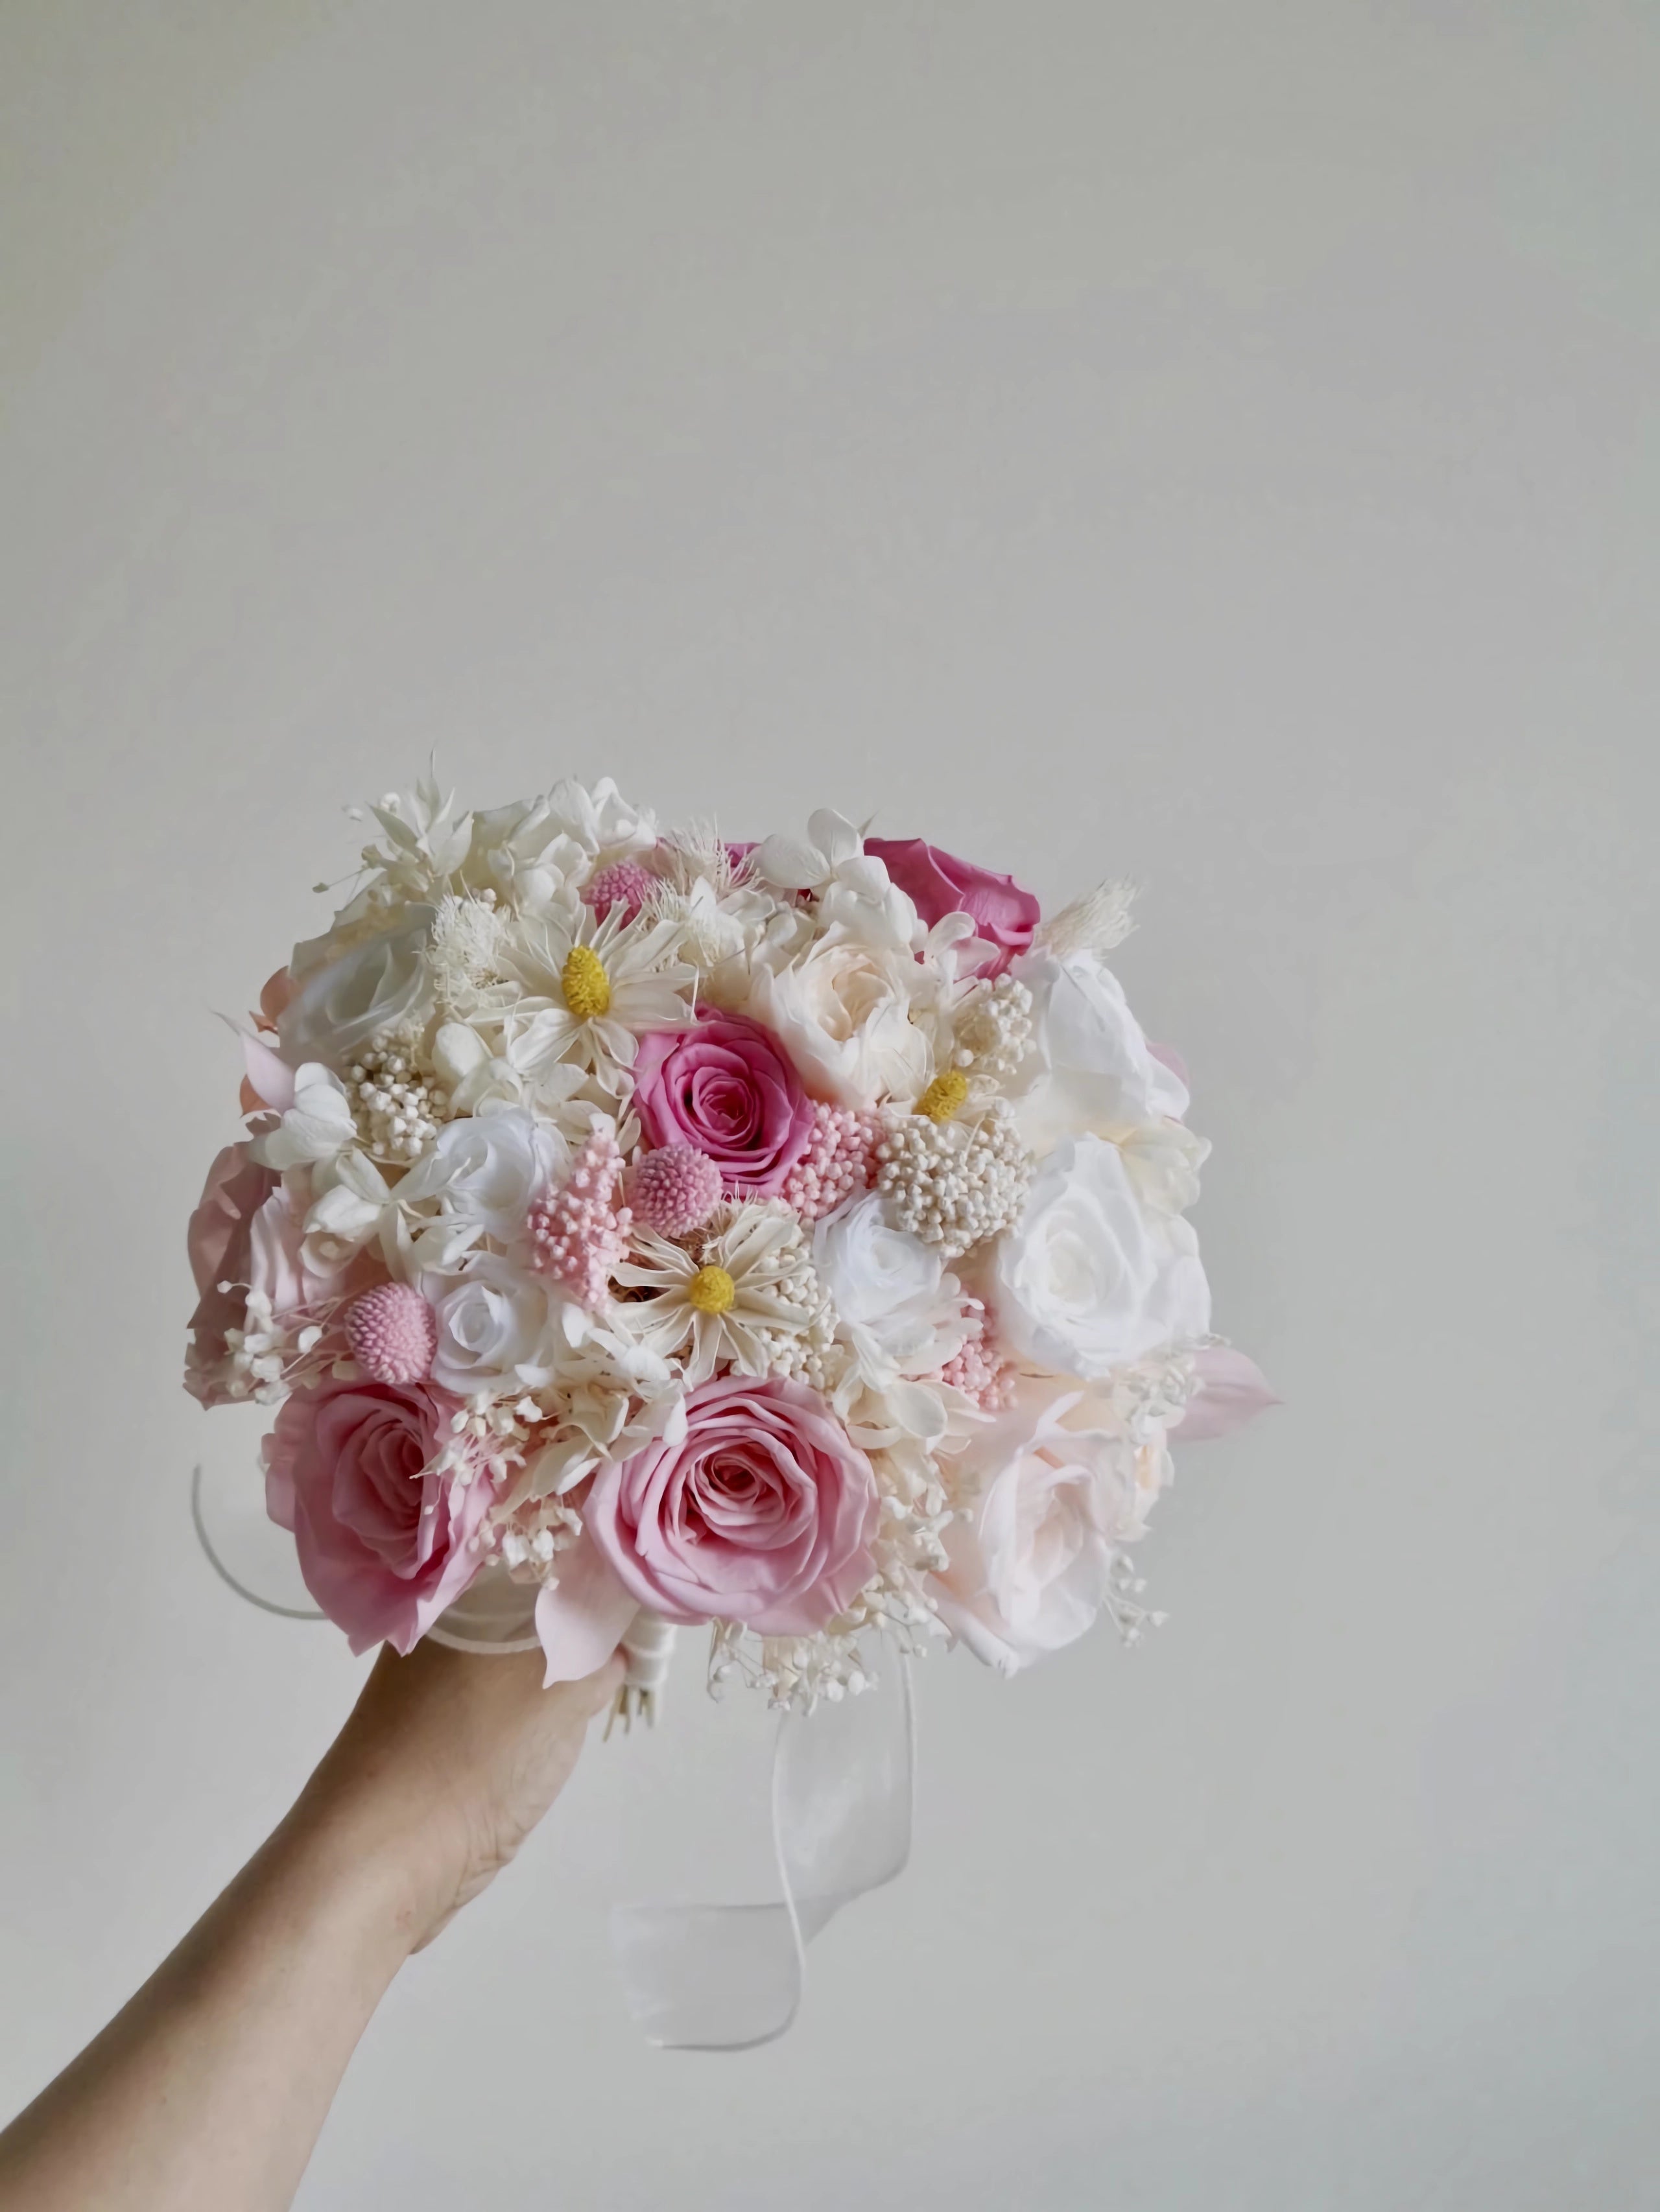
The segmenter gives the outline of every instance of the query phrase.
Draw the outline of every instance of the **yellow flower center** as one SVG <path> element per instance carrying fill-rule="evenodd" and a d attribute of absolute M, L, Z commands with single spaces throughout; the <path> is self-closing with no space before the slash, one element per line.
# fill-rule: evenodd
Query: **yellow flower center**
<path fill-rule="evenodd" d="M 696 1312 L 719 1316 L 732 1309 L 736 1298 L 736 1285 L 729 1273 L 718 1266 L 704 1265 L 690 1279 L 687 1292 L 688 1300 Z"/>
<path fill-rule="evenodd" d="M 968 1078 L 961 1070 L 952 1069 L 935 1076 L 917 1101 L 916 1113 L 936 1123 L 943 1123 L 952 1119 L 965 1103 L 969 1090 Z"/>
<path fill-rule="evenodd" d="M 564 963 L 560 978 L 566 1005 L 577 1019 L 586 1021 L 602 1016 L 609 1010 L 611 995 L 610 981 L 602 962 L 590 947 L 580 945 L 572 947 Z"/>

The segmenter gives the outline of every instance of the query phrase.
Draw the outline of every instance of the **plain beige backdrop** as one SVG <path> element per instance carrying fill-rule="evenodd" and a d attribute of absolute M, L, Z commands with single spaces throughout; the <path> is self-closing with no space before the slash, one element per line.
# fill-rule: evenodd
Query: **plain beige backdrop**
<path fill-rule="evenodd" d="M 911 1873 L 825 1936 L 793 2036 L 735 2060 L 654 2055 L 631 2036 L 605 1959 L 603 1906 L 686 1865 L 737 1895 L 759 1877 L 759 1714 L 704 1704 L 691 1662 L 657 1737 L 599 1747 L 526 1861 L 407 1974 L 368 2033 L 300 2199 L 309 2212 L 1555 2212 L 1660 2201 L 1657 2020 L 1654 898 L 1660 27 L 1651 9 L 1589 0 L 662 0 L 580 7 L 550 0 L 0 0 L 0 489 L 6 1121 L 0 2105 L 21 2104 L 143 1975 L 286 1804 L 359 1677 L 335 1636 L 241 1607 L 196 1555 L 185 1503 L 192 1460 L 250 1447 L 182 1396 L 183 1224 L 211 1152 L 234 1132 L 233 1012 L 326 907 L 307 887 L 351 866 L 344 804 L 407 781 L 428 754 L 478 802 L 607 769 L 670 817 L 714 806 L 734 836 L 795 826 L 825 801 L 1012 869 L 1055 901 L 1110 872 L 1146 886 L 1122 972 L 1151 1028 L 1184 1049 L 1214 1156 L 1200 1215 L 1223 1328 L 1259 1356 L 1288 1403 L 1246 1437 L 1189 1454 L 1144 1560 L 1170 1625 L 1136 1656 L 1098 1636 L 1009 1686 L 958 1655 L 923 1669 L 921 1818 Z"/>

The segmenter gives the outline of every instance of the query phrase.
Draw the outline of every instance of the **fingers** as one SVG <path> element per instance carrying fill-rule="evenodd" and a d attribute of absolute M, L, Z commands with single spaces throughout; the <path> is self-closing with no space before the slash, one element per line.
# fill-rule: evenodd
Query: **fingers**
<path fill-rule="evenodd" d="M 556 1685 L 550 1689 L 539 1691 L 543 1697 L 559 1699 L 583 1724 L 610 1707 L 623 1684 L 628 1664 L 626 1656 L 619 1648 L 596 1672 L 575 1682 Z"/>

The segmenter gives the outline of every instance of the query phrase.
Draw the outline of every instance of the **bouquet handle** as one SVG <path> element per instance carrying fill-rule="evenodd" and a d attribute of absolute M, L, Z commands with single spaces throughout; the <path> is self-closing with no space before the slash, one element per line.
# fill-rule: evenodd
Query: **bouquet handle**
<path fill-rule="evenodd" d="M 636 1612 L 622 1641 L 629 1664 L 623 1682 L 617 1692 L 606 1728 L 606 1736 L 619 1719 L 627 1733 L 636 1717 L 643 1719 L 648 1726 L 654 1726 L 677 1633 L 675 1626 L 643 1607 Z"/>

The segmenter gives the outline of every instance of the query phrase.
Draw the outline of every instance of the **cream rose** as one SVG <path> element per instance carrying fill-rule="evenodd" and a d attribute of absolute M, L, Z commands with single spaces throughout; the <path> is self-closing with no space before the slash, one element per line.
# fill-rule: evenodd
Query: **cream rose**
<path fill-rule="evenodd" d="M 1060 1144 L 1037 1170 L 1022 1215 L 998 1247 L 994 1298 L 1000 1334 L 1012 1350 L 1052 1372 L 1094 1380 L 1166 1343 L 1204 1335 L 1209 1328 L 1210 1297 L 1193 1231 L 1183 1218 L 1151 1214 L 1142 1204 L 1116 1145 L 1087 1134 Z"/>
<path fill-rule="evenodd" d="M 835 936 L 820 939 L 799 957 L 776 970 L 762 966 L 756 973 L 750 1011 L 777 1033 L 809 1088 L 836 1103 L 868 1110 L 884 1098 L 913 1100 L 925 1089 L 933 1070 L 928 1039 L 911 1021 L 910 1008 L 921 973 L 912 955 Z"/>

